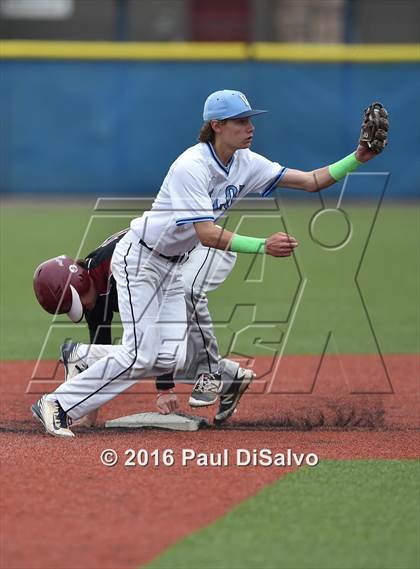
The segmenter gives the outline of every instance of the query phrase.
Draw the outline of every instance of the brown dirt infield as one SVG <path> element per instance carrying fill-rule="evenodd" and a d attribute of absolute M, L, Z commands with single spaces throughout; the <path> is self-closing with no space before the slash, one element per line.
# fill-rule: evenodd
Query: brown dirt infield
<path fill-rule="evenodd" d="M 320 459 L 397 459 L 418 457 L 419 377 L 417 356 L 388 355 L 384 358 L 387 374 L 378 373 L 378 361 L 371 356 L 327 356 L 320 367 L 312 357 L 288 357 L 282 368 L 281 378 L 274 363 L 262 358 L 252 363 L 259 377 L 241 403 L 240 410 L 225 428 L 188 433 L 161 431 L 118 431 L 101 429 L 79 429 L 77 439 L 66 441 L 43 435 L 40 425 L 32 419 L 29 408 L 40 392 L 52 390 L 60 375 L 55 362 L 43 362 L 31 384 L 34 362 L 2 362 L 1 409 L 1 568 L 85 569 L 138 567 L 178 540 L 220 517 L 241 501 L 293 469 L 276 467 L 202 467 L 192 464 L 184 468 L 179 461 L 181 448 L 191 448 L 199 452 L 218 452 L 226 448 L 232 453 L 237 448 L 256 449 L 267 448 L 283 453 L 289 448 L 298 453 L 316 453 Z M 101 420 L 154 409 L 153 383 L 143 382 L 134 389 L 113 401 L 102 411 Z M 128 449 L 173 449 L 176 462 L 173 467 L 123 467 L 124 451 Z M 113 469 L 100 465 L 100 452 L 111 447 L 119 453 L 121 460 Z M 181 406 L 187 411 L 187 385 L 179 389 Z M 319 371 L 315 381 L 311 375 L 314 367 Z M 214 409 L 202 414 L 211 417 Z"/>

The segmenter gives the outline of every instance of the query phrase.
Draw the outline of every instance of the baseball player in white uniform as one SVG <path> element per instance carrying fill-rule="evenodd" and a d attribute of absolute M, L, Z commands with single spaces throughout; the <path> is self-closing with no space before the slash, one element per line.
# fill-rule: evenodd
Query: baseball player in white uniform
<path fill-rule="evenodd" d="M 217 225 L 219 218 L 242 198 L 252 192 L 267 197 L 278 185 L 313 192 L 330 186 L 377 153 L 360 144 L 355 152 L 333 164 L 308 172 L 289 169 L 250 150 L 255 129 L 250 117 L 266 112 L 252 109 L 244 94 L 231 90 L 222 90 L 211 94 L 205 102 L 200 142 L 184 151 L 170 167 L 151 209 L 131 222 L 130 230 L 117 244 L 112 259 L 112 272 L 117 283 L 120 313 L 123 326 L 122 345 L 102 346 L 104 355 L 85 370 L 57 388 L 55 392 L 44 396 L 32 406 L 33 413 L 42 423 L 49 434 L 73 438 L 69 420 L 76 420 L 101 406 L 131 386 L 142 377 L 156 376 L 173 371 L 177 374 L 184 366 L 186 358 L 186 308 L 180 267 L 199 242 L 206 247 L 239 253 L 266 254 L 278 257 L 289 257 L 298 243 L 292 236 L 280 232 L 265 238 L 237 235 Z M 223 421 L 232 414 L 251 380 L 237 377 L 222 387 L 219 409 L 215 417 L 215 423 Z"/>
<path fill-rule="evenodd" d="M 125 229 L 109 237 L 84 259 L 77 261 L 65 255 L 61 255 L 43 262 L 35 270 L 33 285 L 37 300 L 46 311 L 52 314 L 67 314 L 71 321 L 80 322 L 84 314 L 89 327 L 90 345 L 68 341 L 62 346 L 60 358 L 64 365 L 66 381 L 84 370 L 107 353 L 101 346 L 112 344 L 111 325 L 114 313 L 119 311 L 116 284 L 110 269 L 111 260 L 116 245 L 129 229 Z M 206 248 L 199 244 L 189 255 L 188 260 L 181 266 L 187 312 L 188 332 L 186 365 L 178 377 L 174 378 L 172 372 L 156 378 L 157 399 L 156 404 L 159 412 L 165 414 L 178 411 L 178 400 L 173 388 L 177 382 L 196 384 L 189 401 L 192 407 L 212 406 L 217 400 L 221 381 L 231 382 L 238 375 L 254 377 L 252 370 L 241 369 L 238 363 L 227 359 L 221 359 L 208 306 L 207 293 L 219 287 L 229 275 L 236 263 L 236 253 Z M 97 410 L 77 422 L 89 427 L 96 422 Z"/>

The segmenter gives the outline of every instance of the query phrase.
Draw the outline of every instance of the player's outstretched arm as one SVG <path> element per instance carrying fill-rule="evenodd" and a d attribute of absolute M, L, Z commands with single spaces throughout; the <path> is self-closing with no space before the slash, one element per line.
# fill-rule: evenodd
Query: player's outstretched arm
<path fill-rule="evenodd" d="M 356 151 L 343 159 L 335 163 L 309 172 L 293 169 L 288 169 L 277 186 L 284 187 L 312 192 L 317 192 L 332 185 L 360 166 L 363 163 L 377 156 L 377 153 L 363 146 L 359 145 Z"/>
<path fill-rule="evenodd" d="M 388 117 L 388 113 L 381 103 L 374 102 L 364 110 L 361 130 L 357 149 L 351 154 L 333 164 L 308 172 L 298 170 L 290 169 L 286 171 L 278 185 L 280 187 L 285 187 L 312 192 L 316 192 L 328 187 L 358 168 L 363 163 L 372 159 L 382 152 L 387 144 L 388 140 L 388 130 L 389 126 Z"/>
<path fill-rule="evenodd" d="M 193 223 L 198 237 L 202 245 L 206 247 L 210 247 L 223 250 L 229 250 L 231 241 L 234 235 L 233 233 L 217 225 L 212 221 L 202 221 L 204 222 Z"/>
<path fill-rule="evenodd" d="M 287 257 L 291 255 L 294 249 L 298 244 L 294 237 L 282 232 L 276 233 L 266 239 L 239 235 L 222 228 L 211 221 L 204 221 L 194 224 L 199 239 L 203 246 L 243 253 L 263 253 L 277 257 Z"/>

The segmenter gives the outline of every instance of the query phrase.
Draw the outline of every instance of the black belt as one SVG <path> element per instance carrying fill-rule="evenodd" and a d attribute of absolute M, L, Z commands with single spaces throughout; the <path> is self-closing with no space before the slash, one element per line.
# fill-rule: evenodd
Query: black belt
<path fill-rule="evenodd" d="M 186 257 L 188 255 L 184 254 L 175 256 L 167 256 L 163 254 L 160 253 L 146 244 L 141 238 L 139 242 L 139 243 L 146 248 L 152 252 L 156 255 L 161 257 L 171 262 L 176 263 L 183 261 Z"/>

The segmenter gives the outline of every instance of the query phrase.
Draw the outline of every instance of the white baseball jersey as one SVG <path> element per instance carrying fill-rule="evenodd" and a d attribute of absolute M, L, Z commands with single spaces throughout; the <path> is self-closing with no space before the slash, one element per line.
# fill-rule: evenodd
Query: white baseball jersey
<path fill-rule="evenodd" d="M 197 245 L 198 239 L 193 223 L 203 221 L 216 221 L 239 200 L 251 192 L 258 193 L 264 198 L 273 190 L 286 171 L 285 168 L 248 149 L 236 150 L 227 167 L 220 161 L 210 143 L 198 143 L 181 154 L 172 165 L 150 210 L 131 222 L 131 229 L 150 247 L 167 256 L 180 255 L 189 251 Z"/>

